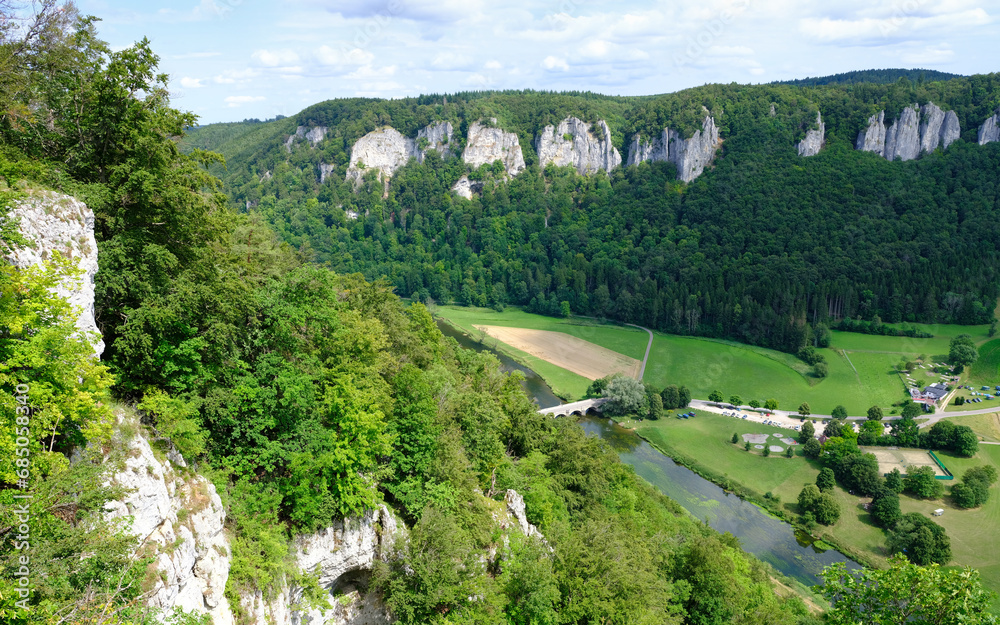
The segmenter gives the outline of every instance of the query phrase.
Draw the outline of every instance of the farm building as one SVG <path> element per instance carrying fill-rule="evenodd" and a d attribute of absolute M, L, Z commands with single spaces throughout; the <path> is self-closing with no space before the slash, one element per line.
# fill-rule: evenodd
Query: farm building
<path fill-rule="evenodd" d="M 921 389 L 913 388 L 909 390 L 911 397 L 915 402 L 921 402 L 930 405 L 936 406 L 949 392 L 946 386 L 940 383 L 933 383 Z"/>

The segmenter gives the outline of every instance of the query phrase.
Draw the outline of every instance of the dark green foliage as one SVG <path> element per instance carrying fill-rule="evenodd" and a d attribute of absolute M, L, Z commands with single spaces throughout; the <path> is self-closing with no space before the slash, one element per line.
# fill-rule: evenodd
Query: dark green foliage
<path fill-rule="evenodd" d="M 978 356 L 978 350 L 970 335 L 966 334 L 962 334 L 953 338 L 950 343 L 949 354 L 949 361 L 953 364 L 959 366 L 969 366 L 977 360 Z"/>
<path fill-rule="evenodd" d="M 678 387 L 675 385 L 667 385 L 661 392 L 661 399 L 663 408 L 670 410 L 682 407 L 680 404 L 680 395 Z"/>
<path fill-rule="evenodd" d="M 898 494 L 904 490 L 904 484 L 902 476 L 898 468 L 895 468 L 886 475 L 884 485 L 887 490 Z"/>
<path fill-rule="evenodd" d="M 977 453 L 979 443 L 978 438 L 969 426 L 956 426 L 954 432 L 951 449 L 958 455 L 966 457 L 972 457 Z"/>
<path fill-rule="evenodd" d="M 771 452 L 770 447 L 769 445 L 765 444 L 764 448 L 762 451 L 762 455 L 765 457 L 769 457 Z"/>
<path fill-rule="evenodd" d="M 737 444 L 739 440 L 739 435 L 736 433 L 735 432 L 732 436 L 731 440 L 732 444 Z"/>
<path fill-rule="evenodd" d="M 811 412 L 811 408 L 807 402 L 804 402 L 799 406 L 798 413 L 804 417 L 808 417 Z"/>
<path fill-rule="evenodd" d="M 723 396 L 721 392 L 717 390 L 713 390 L 708 396 L 708 400 L 717 403 L 721 403 L 723 400 Z"/>
<path fill-rule="evenodd" d="M 654 391 L 650 392 L 647 388 L 647 397 L 648 411 L 647 418 L 653 420 L 657 420 L 661 418 L 664 412 L 664 409 L 660 395 Z"/>
<path fill-rule="evenodd" d="M 732 395 L 729 399 L 730 404 L 734 405 L 735 406 L 741 406 L 743 403 L 742 398 L 738 395 Z"/>
<path fill-rule="evenodd" d="M 843 420 L 847 418 L 848 414 L 846 408 L 842 405 L 837 405 L 830 414 L 834 419 Z"/>
<path fill-rule="evenodd" d="M 887 529 L 892 528 L 899 520 L 902 516 L 898 494 L 886 489 L 870 502 L 869 512 L 877 525 Z"/>
<path fill-rule="evenodd" d="M 902 78 L 912 82 L 943 81 L 962 77 L 961 75 L 934 70 L 922 69 L 901 69 L 858 70 L 821 77 L 790 80 L 777 83 L 780 84 L 802 86 L 810 86 L 844 84 L 845 85 L 863 83 L 890 84 L 899 82 Z"/>
<path fill-rule="evenodd" d="M 823 433 L 823 435 L 829 438 L 838 437 L 842 436 L 845 426 L 844 422 L 836 419 L 827 420 Z"/>
<path fill-rule="evenodd" d="M 817 459 L 822 451 L 822 447 L 816 438 L 810 438 L 805 443 L 803 447 L 803 455 L 810 459 Z"/>
<path fill-rule="evenodd" d="M 746 451 L 750 451 L 751 449 L 751 443 L 748 441 L 746 441 L 744 445 L 744 447 Z"/>
<path fill-rule="evenodd" d="M 879 472 L 877 459 L 871 454 L 854 453 L 841 458 L 834 469 L 837 478 L 846 489 L 860 495 L 869 496 L 874 495 L 882 485 L 883 481 Z"/>
<path fill-rule="evenodd" d="M 867 416 L 869 420 L 880 420 L 884 418 L 884 414 L 881 408 L 877 405 L 874 405 L 869 408 L 867 412 Z"/>
<path fill-rule="evenodd" d="M 898 446 L 909 447 L 916 447 L 919 443 L 919 432 L 918 425 L 912 417 L 905 416 L 900 419 L 892 421 L 891 428 L 891 433 L 894 438 Z"/>
<path fill-rule="evenodd" d="M 791 458 L 793 458 L 795 454 L 794 448 L 792 446 L 788 446 L 785 453 L 786 457 Z"/>
<path fill-rule="evenodd" d="M 815 431 L 812 421 L 806 419 L 802 425 L 798 437 L 798 442 L 802 444 L 806 443 L 814 437 Z"/>
<path fill-rule="evenodd" d="M 928 466 L 912 467 L 907 467 L 907 473 L 904 481 L 905 491 L 917 497 L 928 499 L 933 499 L 941 496 L 944 488 L 940 481 L 935 478 L 934 470 Z"/>
<path fill-rule="evenodd" d="M 995 467 L 991 465 L 984 465 L 968 469 L 963 475 L 961 483 L 955 484 L 951 490 L 952 499 L 956 506 L 963 508 L 974 508 L 985 504 L 989 498 L 989 488 L 997 481 L 997 472 Z"/>
<path fill-rule="evenodd" d="M 919 565 L 928 565 L 932 563 L 945 564 L 951 559 L 950 539 L 943 528 L 918 512 L 904 514 L 892 530 L 890 530 L 887 539 L 887 547 L 891 553 L 902 553 L 912 562 Z"/>
<path fill-rule="evenodd" d="M 833 470 L 827 467 L 823 467 L 817 477 L 816 484 L 821 492 L 828 492 L 832 491 L 836 484 L 836 478 Z"/>
<path fill-rule="evenodd" d="M 924 413 L 923 405 L 909 400 L 903 407 L 900 415 L 905 418 L 914 418 Z"/>
<path fill-rule="evenodd" d="M 684 408 L 688 406 L 692 398 L 690 390 L 685 386 L 681 385 L 678 390 L 679 399 L 677 408 Z"/>
<path fill-rule="evenodd" d="M 799 513 L 803 515 L 810 513 L 817 522 L 826 525 L 832 525 L 839 519 L 840 513 L 839 505 L 830 494 L 821 492 L 816 485 L 809 484 L 805 486 L 798 496 Z"/>
<path fill-rule="evenodd" d="M 931 426 L 928 430 L 927 442 L 932 449 L 948 449 L 952 447 L 954 441 L 955 431 L 955 426 L 953 422 L 947 419 L 942 419 Z"/>
<path fill-rule="evenodd" d="M 614 375 L 610 375 L 599 379 L 592 381 L 587 390 L 587 397 L 603 397 L 605 389 L 612 379 L 619 376 Z"/>

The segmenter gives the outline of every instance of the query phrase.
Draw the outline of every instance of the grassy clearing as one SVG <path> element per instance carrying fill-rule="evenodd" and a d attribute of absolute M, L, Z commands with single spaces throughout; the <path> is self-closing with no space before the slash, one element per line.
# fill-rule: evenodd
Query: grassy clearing
<path fill-rule="evenodd" d="M 919 355 L 924 354 L 936 359 L 947 356 L 951 339 L 961 334 L 969 334 L 977 344 L 987 341 L 989 325 L 970 326 L 954 325 L 908 324 L 912 327 L 935 336 L 929 339 L 918 339 L 906 337 L 891 337 L 836 331 L 832 332 L 832 347 L 852 351 L 881 351 Z M 890 324 L 897 328 L 901 324 Z"/>
<path fill-rule="evenodd" d="M 1000 412 L 949 418 L 948 420 L 957 426 L 962 425 L 969 426 L 983 441 L 996 442 L 1000 442 Z"/>
<path fill-rule="evenodd" d="M 970 367 L 969 374 L 969 384 L 976 386 L 987 385 L 994 386 L 1000 384 L 1000 339 L 993 339 L 979 347 L 979 356 L 976 362 Z"/>
<path fill-rule="evenodd" d="M 782 508 L 788 513 L 797 514 L 797 497 L 803 486 L 814 482 L 822 465 L 798 456 L 790 460 L 779 454 L 765 458 L 757 452 L 749 452 L 730 442 L 732 434 L 784 432 L 789 431 L 712 414 L 701 414 L 695 419 L 684 420 L 668 419 L 641 423 L 636 431 L 655 446 L 667 452 L 674 450 L 690 458 L 701 459 L 709 470 L 760 493 L 770 492 L 780 498 Z M 902 512 L 919 512 L 929 516 L 936 508 L 945 508 L 944 516 L 933 518 L 946 529 L 952 541 L 953 564 L 971 566 L 979 569 L 988 588 L 1000 592 L 1000 543 L 992 538 L 1000 524 L 1000 486 L 994 486 L 990 501 L 980 509 L 968 511 L 952 507 L 947 497 L 936 500 L 919 500 L 905 495 L 901 497 Z M 866 500 L 836 487 L 833 494 L 841 505 L 842 517 L 832 528 L 820 528 L 849 553 L 875 563 L 885 563 L 885 533 L 873 524 L 869 515 L 862 507 Z M 955 475 L 960 477 L 966 469 L 986 463 L 1000 467 L 1000 446 L 982 445 L 976 457 L 969 459 L 942 452 L 936 452 Z M 1000 415 L 977 415 L 955 419 L 956 424 L 970 425 L 978 433 L 993 439 L 1000 438 Z"/>

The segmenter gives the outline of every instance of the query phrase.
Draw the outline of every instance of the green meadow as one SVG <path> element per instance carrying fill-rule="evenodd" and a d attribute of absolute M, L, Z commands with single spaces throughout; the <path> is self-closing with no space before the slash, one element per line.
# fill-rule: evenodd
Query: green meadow
<path fill-rule="evenodd" d="M 756 449 L 748 453 L 741 444 L 731 444 L 732 434 L 790 432 L 785 429 L 762 425 L 710 413 L 700 413 L 696 419 L 664 419 L 639 423 L 637 433 L 666 454 L 674 452 L 699 461 L 711 472 L 725 477 L 761 494 L 769 492 L 780 498 L 782 509 L 797 515 L 797 496 L 805 484 L 814 483 L 822 465 L 798 455 L 790 459 L 781 454 L 764 457 Z M 986 586 L 1000 593 L 1000 543 L 992 538 L 1000 524 L 1000 486 L 994 485 L 989 502 L 977 510 L 961 510 L 952 506 L 947 495 L 938 500 L 919 500 L 903 494 L 900 499 L 902 512 L 919 512 L 929 516 L 935 509 L 943 508 L 946 513 L 933 519 L 946 529 L 951 540 L 953 555 L 952 565 L 968 565 L 980 570 Z M 884 531 L 873 524 L 868 513 L 861 507 L 866 500 L 850 494 L 838 486 L 833 492 L 841 507 L 841 518 L 834 526 L 818 530 L 829 535 L 850 554 L 881 564 L 886 559 Z M 1000 470 L 1000 445 L 981 445 L 979 453 L 973 458 L 960 458 L 945 452 L 936 452 L 958 479 L 966 469 L 983 464 L 992 464 Z M 996 440 L 1000 435 L 997 414 L 955 418 L 955 423 L 968 425 L 985 438 Z"/>

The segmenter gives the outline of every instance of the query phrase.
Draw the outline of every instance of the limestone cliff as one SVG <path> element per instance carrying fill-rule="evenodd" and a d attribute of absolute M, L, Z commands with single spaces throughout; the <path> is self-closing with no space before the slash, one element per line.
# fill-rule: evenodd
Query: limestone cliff
<path fill-rule="evenodd" d="M 463 161 L 474 169 L 484 164 L 501 161 L 508 175 L 515 176 L 526 167 L 517 134 L 506 132 L 495 126 L 497 119 L 491 119 L 492 125 L 484 125 L 479 122 L 472 123 L 469 128 L 466 147 L 462 155 Z"/>
<path fill-rule="evenodd" d="M 668 160 L 676 165 L 679 180 L 690 182 L 700 175 L 713 158 L 721 142 L 714 120 L 709 114 L 705 116 L 701 130 L 696 131 L 692 137 L 686 140 L 676 130 L 665 129 L 659 137 L 651 143 L 642 141 L 638 133 L 633 139 L 628 164 L 636 164 L 645 160 L 654 161 Z"/>
<path fill-rule="evenodd" d="M 423 162 L 428 152 L 432 150 L 438 151 L 443 158 L 451 155 L 450 149 L 453 132 L 452 123 L 437 121 L 418 131 L 416 142 L 416 155 L 419 162 Z M 427 141 L 426 147 L 420 149 L 422 139 Z"/>
<path fill-rule="evenodd" d="M 817 155 L 825 142 L 825 125 L 822 119 L 821 114 L 818 110 L 816 121 L 817 128 L 808 130 L 806 135 L 797 145 L 798 156 L 808 157 Z"/>
<path fill-rule="evenodd" d="M 940 146 L 944 150 L 960 136 L 960 129 L 957 116 L 954 111 L 945 112 L 932 103 L 929 102 L 920 108 L 915 104 L 904 109 L 890 127 L 886 128 L 884 122 L 884 111 L 869 118 L 867 127 L 860 132 L 856 144 L 856 149 L 877 153 L 890 161 L 898 159 L 905 161 L 912 160 L 924 153 L 932 152 Z"/>
<path fill-rule="evenodd" d="M 321 184 L 332 174 L 336 167 L 332 164 L 328 164 L 321 161 L 318 166 L 320 173 L 320 182 Z"/>
<path fill-rule="evenodd" d="M 387 127 L 382 129 L 369 133 L 359 139 L 352 148 L 349 167 L 346 176 L 347 180 L 359 184 L 365 172 L 373 169 L 378 171 L 377 178 L 387 184 L 389 180 L 396 170 L 405 165 L 416 152 L 416 145 L 415 141 L 404 136 L 393 128 Z"/>
<path fill-rule="evenodd" d="M 477 194 L 481 192 L 484 186 L 482 181 L 471 181 L 467 175 L 463 175 L 453 186 L 451 190 L 459 196 L 471 200 L 474 194 Z"/>
<path fill-rule="evenodd" d="M 1000 109 L 994 115 L 986 119 L 982 126 L 978 130 L 978 141 L 979 145 L 984 145 L 988 143 L 1000 141 Z"/>
<path fill-rule="evenodd" d="M 98 252 L 94 232 L 94 215 L 91 209 L 73 197 L 49 191 L 29 191 L 26 197 L 17 201 L 9 214 L 10 218 L 19 220 L 21 233 L 29 245 L 14 249 L 7 254 L 8 260 L 14 265 L 22 268 L 40 264 L 57 251 L 75 262 L 82 272 L 77 280 L 65 280 L 53 291 L 59 296 L 66 299 L 79 313 L 76 324 L 82 335 L 94 339 L 92 343 L 96 357 L 100 358 L 105 346 L 96 325 L 94 303 L 94 282 L 98 267 Z"/>
<path fill-rule="evenodd" d="M 140 550 L 152 553 L 159 574 L 147 600 L 150 606 L 160 608 L 167 614 L 175 607 L 189 612 L 211 615 L 214 625 L 233 625 L 234 619 L 224 592 L 230 568 L 230 545 L 224 530 L 225 512 L 214 486 L 200 475 L 191 475 L 182 470 L 186 465 L 178 453 L 171 454 L 166 458 L 158 458 L 145 437 L 140 432 L 126 441 L 128 451 L 124 469 L 113 475 L 112 481 L 132 491 L 124 499 L 106 503 L 108 519 L 131 517 L 131 531 L 141 542 Z"/>
<path fill-rule="evenodd" d="M 612 144 L 611 133 L 606 123 L 602 120 L 598 121 L 595 129 L 576 117 L 569 117 L 560 122 L 558 126 L 547 125 L 535 141 L 541 169 L 553 162 L 556 166 L 572 165 L 582 175 L 593 173 L 599 170 L 609 171 L 621 164 L 622 160 L 617 150 Z"/>
<path fill-rule="evenodd" d="M 301 139 L 305 139 L 314 147 L 325 138 L 328 128 L 324 126 L 317 126 L 309 128 L 304 126 L 298 126 L 295 132 L 287 138 L 284 145 L 287 151 L 290 152 L 295 141 Z"/>

